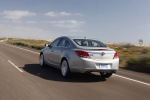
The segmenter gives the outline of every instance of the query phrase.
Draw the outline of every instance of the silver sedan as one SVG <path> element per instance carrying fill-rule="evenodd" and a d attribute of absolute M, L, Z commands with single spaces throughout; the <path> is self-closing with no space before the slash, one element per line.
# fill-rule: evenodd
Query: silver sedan
<path fill-rule="evenodd" d="M 67 77 L 73 72 L 85 73 L 88 72 L 99 72 L 101 76 L 102 77 L 107 78 L 109 77 L 118 70 L 119 66 L 119 60 L 117 52 L 107 46 L 101 42 L 100 41 L 91 39 L 74 37 L 68 37 L 64 36 L 56 39 L 50 44 L 45 44 L 45 48 L 41 50 L 40 57 L 40 65 L 41 67 L 45 67 L 47 65 L 57 68 L 61 70 L 61 74 L 63 77 Z"/>

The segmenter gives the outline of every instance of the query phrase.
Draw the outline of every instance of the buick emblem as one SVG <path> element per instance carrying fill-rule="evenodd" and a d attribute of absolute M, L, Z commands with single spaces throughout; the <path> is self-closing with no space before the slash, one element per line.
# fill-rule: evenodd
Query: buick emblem
<path fill-rule="evenodd" d="M 105 55 L 104 51 L 103 53 L 102 51 L 101 56 Z"/>

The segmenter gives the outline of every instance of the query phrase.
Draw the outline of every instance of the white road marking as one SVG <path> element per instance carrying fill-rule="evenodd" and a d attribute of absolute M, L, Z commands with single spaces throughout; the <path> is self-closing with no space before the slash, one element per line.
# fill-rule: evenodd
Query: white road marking
<path fill-rule="evenodd" d="M 8 62 L 12 65 L 18 70 L 21 72 L 24 72 L 22 70 L 18 68 L 15 64 L 8 60 Z"/>
<path fill-rule="evenodd" d="M 30 50 L 19 47 L 7 44 L 4 43 L 4 45 L 6 45 L 16 48 L 26 51 L 31 52 L 36 54 L 40 54 L 40 53 Z"/>
<path fill-rule="evenodd" d="M 112 75 L 125 79 L 136 82 L 142 84 L 150 86 L 150 84 L 148 83 L 137 80 L 126 77 L 120 75 L 114 74 Z"/>
<path fill-rule="evenodd" d="M 112 75 L 119 77 L 120 78 L 121 78 L 129 80 L 135 82 L 146 85 L 150 86 L 150 84 L 148 83 L 137 80 L 130 78 L 119 75 L 115 74 Z M 26 49 L 19 47 L 14 46 L 6 44 L 4 45 L 6 45 L 17 48 L 23 50 L 37 54 L 41 54 L 40 53 Z M 18 67 L 16 68 L 19 70 L 20 70 Z M 10 61 L 10 63 L 11 63 L 11 62 Z M 12 64 L 13 64 L 13 63 L 12 62 Z M 21 71 L 22 71 L 22 70 L 21 69 Z"/>

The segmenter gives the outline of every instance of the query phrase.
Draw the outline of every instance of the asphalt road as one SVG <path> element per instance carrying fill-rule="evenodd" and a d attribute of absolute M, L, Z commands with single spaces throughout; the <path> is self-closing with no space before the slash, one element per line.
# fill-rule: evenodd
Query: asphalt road
<path fill-rule="evenodd" d="M 114 75 L 111 78 L 107 79 L 101 78 L 98 73 L 86 74 L 73 74 L 71 78 L 69 79 L 65 79 L 61 77 L 60 72 L 59 70 L 50 67 L 46 68 L 41 68 L 39 65 L 39 56 L 38 51 L 22 49 L 17 47 L 11 46 L 6 44 L 0 43 L 0 100 L 150 100 L 150 75 L 134 72 L 121 69 Z"/>

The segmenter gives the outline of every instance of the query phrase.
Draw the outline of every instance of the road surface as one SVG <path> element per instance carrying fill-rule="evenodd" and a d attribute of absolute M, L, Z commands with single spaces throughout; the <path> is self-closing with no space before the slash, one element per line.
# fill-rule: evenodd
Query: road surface
<path fill-rule="evenodd" d="M 33 50 L 29 50 L 22 48 L 2 43 L 0 43 L 0 100 L 150 100 L 150 75 L 130 71 L 121 69 L 109 79 L 99 78 L 99 74 L 95 73 L 91 74 L 73 74 L 71 78 L 70 79 L 66 79 L 62 78 L 59 70 L 50 67 L 46 68 L 41 68 L 39 65 L 39 55 L 38 51 Z"/>

